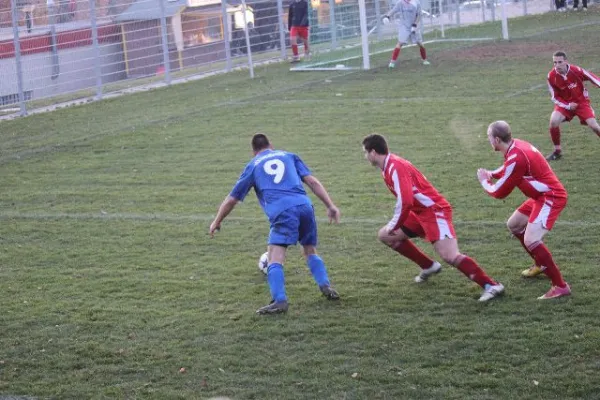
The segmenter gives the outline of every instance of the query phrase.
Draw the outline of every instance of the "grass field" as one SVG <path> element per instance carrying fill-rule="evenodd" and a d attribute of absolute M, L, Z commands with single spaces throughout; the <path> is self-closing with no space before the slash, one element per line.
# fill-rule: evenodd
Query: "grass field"
<path fill-rule="evenodd" d="M 575 63 L 599 72 L 598 24 L 530 36 L 557 26 L 600 20 L 598 8 L 585 15 L 574 13 L 523 18 L 511 23 L 514 41 L 430 46 L 431 67 L 421 67 L 415 49 L 403 51 L 400 69 L 387 71 L 387 53 L 373 59 L 374 69 L 363 72 L 290 73 L 286 64 L 256 69 L 257 78 L 250 81 L 245 71 L 155 91 L 0 123 L 0 394 L 56 399 L 191 399 L 224 396 L 240 399 L 600 399 L 599 261 L 600 249 L 598 138 L 578 123 L 563 125 L 564 159 L 552 165 L 570 193 L 569 203 L 547 242 L 573 291 L 573 297 L 546 302 L 535 300 L 550 287 L 546 278 L 524 281 L 518 275 L 531 261 L 503 224 L 524 196 L 516 192 L 503 202 L 485 196 L 475 176 L 476 168 L 500 166 L 502 157 L 491 150 L 484 133 L 488 123 L 501 118 L 510 121 L 516 136 L 533 142 L 545 154 L 552 149 L 546 126 L 552 108 L 544 81 L 555 50 L 565 49 Z M 329 191 L 344 215 L 340 226 L 320 225 L 320 252 L 343 299 L 338 304 L 325 301 L 317 290 L 297 248 L 291 248 L 285 268 L 291 311 L 281 317 L 257 317 L 253 311 L 269 301 L 268 288 L 255 263 L 265 248 L 268 225 L 253 196 L 235 210 L 214 240 L 207 236 L 209 221 L 250 157 L 249 139 L 257 131 L 267 132 L 276 147 L 298 152 Z M 394 202 L 380 176 L 362 157 L 360 142 L 371 131 L 387 135 L 392 150 L 414 162 L 453 204 L 461 250 L 473 257 L 506 286 L 506 296 L 486 304 L 478 304 L 479 288 L 450 267 L 423 287 L 411 283 L 418 268 L 377 242 L 376 233 L 392 214 Z M 483 35 L 499 25 L 471 28 Z M 591 98 L 600 101 L 600 89 L 590 87 Z M 317 203 L 317 213 L 324 221 L 325 209 Z M 430 245 L 417 242 L 431 255 Z"/>

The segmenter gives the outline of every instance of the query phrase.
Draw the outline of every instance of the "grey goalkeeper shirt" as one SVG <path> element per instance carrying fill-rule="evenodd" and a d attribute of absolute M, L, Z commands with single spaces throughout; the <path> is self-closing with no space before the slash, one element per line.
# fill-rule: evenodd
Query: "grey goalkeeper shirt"
<path fill-rule="evenodd" d="M 417 20 L 421 13 L 421 6 L 419 0 L 398 0 L 388 15 L 398 15 L 400 24 L 406 27 L 410 27 L 417 22 Z"/>

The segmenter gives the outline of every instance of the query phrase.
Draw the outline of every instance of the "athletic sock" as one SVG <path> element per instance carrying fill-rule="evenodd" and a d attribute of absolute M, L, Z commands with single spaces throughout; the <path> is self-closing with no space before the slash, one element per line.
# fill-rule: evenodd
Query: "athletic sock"
<path fill-rule="evenodd" d="M 282 302 L 287 301 L 286 293 L 285 288 L 285 283 L 283 267 L 280 263 L 274 263 L 268 266 L 267 278 L 271 294 L 272 299 L 276 302 Z"/>

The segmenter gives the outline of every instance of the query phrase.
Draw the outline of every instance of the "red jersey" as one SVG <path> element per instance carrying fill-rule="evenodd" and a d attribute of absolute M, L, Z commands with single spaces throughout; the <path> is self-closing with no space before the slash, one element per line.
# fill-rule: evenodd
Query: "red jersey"
<path fill-rule="evenodd" d="M 567 198 L 567 192 L 555 174 L 542 154 L 531 144 L 522 140 L 514 139 L 505 155 L 505 160 L 504 165 L 492 172 L 492 177 L 499 180 L 494 184 L 488 181 L 481 182 L 482 186 L 491 197 L 502 199 L 506 197 L 513 191 L 516 186 L 526 196 L 533 199 L 537 199 L 542 197 Z"/>
<path fill-rule="evenodd" d="M 569 103 L 589 103 L 588 91 L 584 85 L 584 81 L 591 81 L 595 86 L 600 87 L 600 78 L 582 68 L 575 65 L 569 65 L 565 75 L 560 74 L 553 68 L 549 73 L 547 78 L 548 86 L 551 96 L 552 102 L 561 108 L 569 109 Z"/>
<path fill-rule="evenodd" d="M 444 197 L 440 194 L 420 171 L 410 162 L 394 154 L 389 153 L 385 160 L 382 174 L 385 182 L 390 191 L 396 196 L 397 200 L 393 217 L 388 224 L 389 230 L 394 230 L 400 227 L 411 211 L 417 214 L 426 209 L 439 210 L 447 210 L 452 208 Z"/>

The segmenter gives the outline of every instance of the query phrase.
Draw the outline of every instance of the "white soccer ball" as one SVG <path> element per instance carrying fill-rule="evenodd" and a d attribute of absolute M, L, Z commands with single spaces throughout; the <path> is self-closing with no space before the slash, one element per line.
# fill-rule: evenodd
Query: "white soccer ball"
<path fill-rule="evenodd" d="M 266 253 L 262 254 L 260 258 L 259 257 L 258 266 L 259 270 L 266 275 L 267 274 L 268 264 L 268 252 L 264 252 Z"/>
<path fill-rule="evenodd" d="M 390 19 L 388 17 L 384 17 L 382 20 L 382 24 L 385 25 L 389 24 L 390 23 Z"/>

